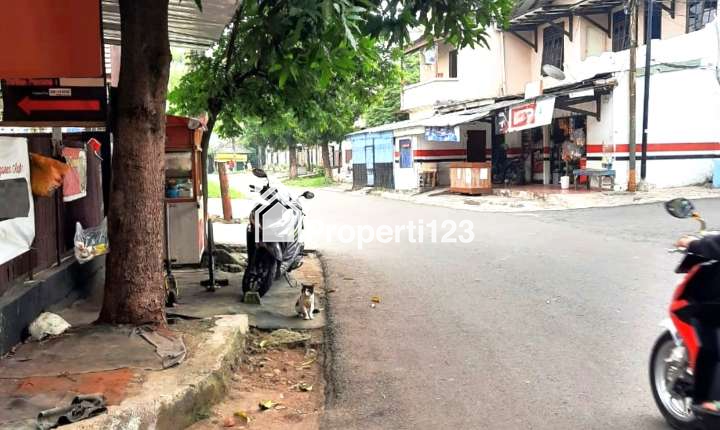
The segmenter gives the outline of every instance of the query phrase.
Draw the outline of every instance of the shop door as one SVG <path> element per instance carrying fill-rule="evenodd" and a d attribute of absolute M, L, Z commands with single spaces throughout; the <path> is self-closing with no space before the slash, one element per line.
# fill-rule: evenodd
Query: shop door
<path fill-rule="evenodd" d="M 486 130 L 469 130 L 467 133 L 467 162 L 486 162 Z"/>
<path fill-rule="evenodd" d="M 367 176 L 367 186 L 374 186 L 374 146 L 365 146 L 365 156 Z"/>

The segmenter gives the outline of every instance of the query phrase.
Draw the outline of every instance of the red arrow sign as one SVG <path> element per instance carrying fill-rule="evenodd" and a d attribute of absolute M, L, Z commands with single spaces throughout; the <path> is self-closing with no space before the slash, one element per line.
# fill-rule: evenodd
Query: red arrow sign
<path fill-rule="evenodd" d="M 99 100 L 74 100 L 70 99 L 56 100 L 33 100 L 26 96 L 18 103 L 18 107 L 27 115 L 31 115 L 32 111 L 100 111 L 101 108 Z"/>

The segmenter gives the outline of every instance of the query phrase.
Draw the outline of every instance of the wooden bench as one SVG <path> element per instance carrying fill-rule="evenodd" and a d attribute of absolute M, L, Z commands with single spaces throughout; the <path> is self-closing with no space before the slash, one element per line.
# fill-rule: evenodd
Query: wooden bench
<path fill-rule="evenodd" d="M 599 186 L 601 190 L 603 187 L 604 178 L 609 178 L 611 183 L 611 190 L 614 190 L 614 183 L 616 174 L 615 170 L 605 169 L 594 169 L 587 168 L 583 169 L 577 169 L 573 170 L 574 180 L 575 184 L 575 188 L 577 191 L 578 183 L 578 178 L 581 176 L 588 176 L 587 189 L 590 190 L 591 177 L 599 177 Z"/>

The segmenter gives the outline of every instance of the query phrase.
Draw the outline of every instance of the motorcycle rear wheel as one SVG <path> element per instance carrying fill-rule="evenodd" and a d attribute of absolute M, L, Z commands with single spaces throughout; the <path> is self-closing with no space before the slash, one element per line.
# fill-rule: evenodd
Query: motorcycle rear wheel
<path fill-rule="evenodd" d="M 250 291 L 257 291 L 261 298 L 269 291 L 276 277 L 277 267 L 277 263 L 275 259 L 269 252 L 262 248 L 258 248 L 252 262 L 252 266 L 248 266 L 243 274 L 242 285 L 243 296 Z"/>
<path fill-rule="evenodd" d="M 505 181 L 510 185 L 521 185 L 524 183 L 524 179 L 520 164 L 514 163 L 509 165 L 505 171 Z"/>
<path fill-rule="evenodd" d="M 665 331 L 656 341 L 651 354 L 649 366 L 649 374 L 651 387 L 654 399 L 659 410 L 669 425 L 673 428 L 679 430 L 696 430 L 698 427 L 698 419 L 690 408 L 690 402 L 685 399 L 678 398 L 675 394 L 671 392 L 668 386 L 666 376 L 670 365 L 675 364 L 670 358 L 673 350 L 676 346 L 673 338 L 669 331 Z"/>

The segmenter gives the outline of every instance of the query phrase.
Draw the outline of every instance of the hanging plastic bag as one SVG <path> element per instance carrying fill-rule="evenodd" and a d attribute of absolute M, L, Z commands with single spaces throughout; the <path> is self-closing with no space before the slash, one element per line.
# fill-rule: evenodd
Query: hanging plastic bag
<path fill-rule="evenodd" d="M 107 221 L 105 217 L 99 226 L 83 229 L 79 222 L 76 223 L 76 230 L 74 238 L 74 251 L 77 261 L 82 264 L 87 262 L 98 256 L 105 254 L 109 252 L 109 244 L 107 230 Z"/>

